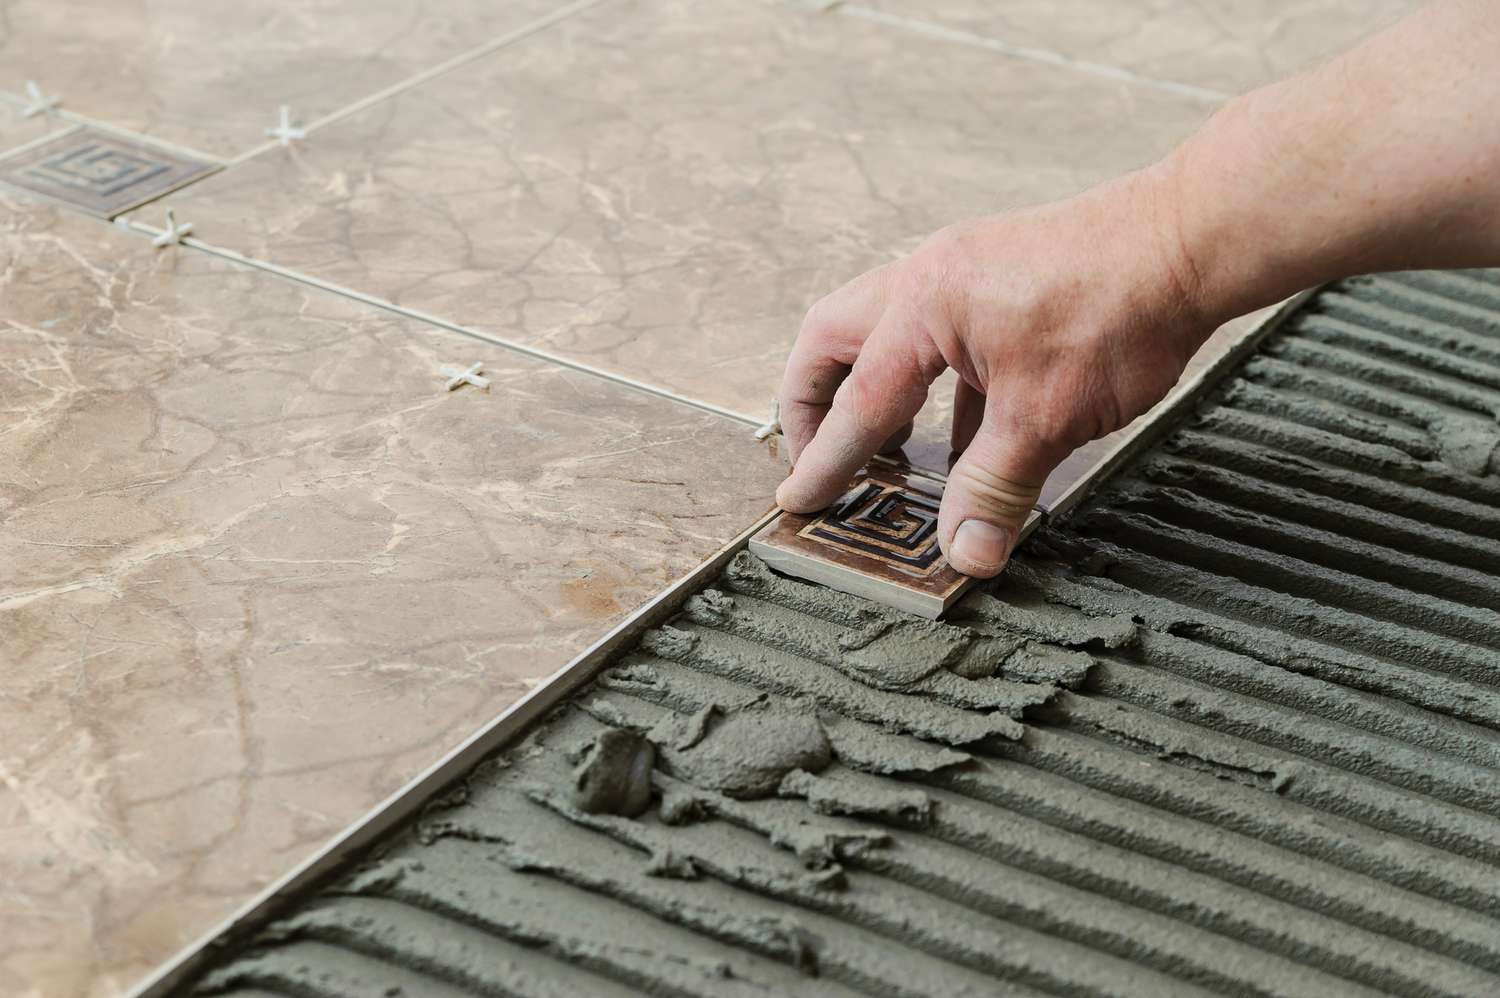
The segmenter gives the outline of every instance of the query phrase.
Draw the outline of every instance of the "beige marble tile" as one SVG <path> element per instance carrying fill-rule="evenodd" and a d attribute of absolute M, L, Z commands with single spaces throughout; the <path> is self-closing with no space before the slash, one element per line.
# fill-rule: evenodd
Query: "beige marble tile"
<path fill-rule="evenodd" d="M 923 38 L 853 19 L 812 14 L 791 4 L 701 4 L 654 0 L 597 7 L 550 31 L 330 126 L 301 149 L 259 157 L 169 200 L 202 239 L 744 412 L 763 414 L 802 316 L 812 301 L 861 272 L 911 248 L 934 228 L 960 218 L 1063 196 L 1156 158 L 1206 117 L 1201 103 Z"/>
<path fill-rule="evenodd" d="M 1344 50 L 1420 6 L 1420 0 L 1254 0 L 1247 2 L 1176 0 L 1128 0 L 1114 3 L 1097 0 L 1021 0 L 1002 4 L 978 0 L 860 0 L 841 13 L 846 17 L 868 10 L 960 31 L 1015 47 L 1034 49 L 1125 70 L 1156 80 L 1193 86 L 1235 95 L 1311 67 Z"/>
<path fill-rule="evenodd" d="M 782 464 L 740 424 L 552 366 L 187 249 L 154 252 L 144 238 L 30 202 L 0 201 L 0 597 L 0 994 L 114 994 L 247 899 L 768 509 Z M 492 389 L 444 392 L 438 365 L 487 360 Z"/>
<path fill-rule="evenodd" d="M 542 17 L 562 5 L 536 0 L 448 0 L 441 4 L 402 0 L 362 3 L 355 0 L 97 0 L 0 0 L 0 87 L 19 93 L 26 79 L 36 79 L 48 93 L 60 94 L 68 111 L 223 157 L 237 155 L 265 141 L 264 128 L 274 125 L 279 104 L 290 104 L 304 120 L 316 119 Z"/>

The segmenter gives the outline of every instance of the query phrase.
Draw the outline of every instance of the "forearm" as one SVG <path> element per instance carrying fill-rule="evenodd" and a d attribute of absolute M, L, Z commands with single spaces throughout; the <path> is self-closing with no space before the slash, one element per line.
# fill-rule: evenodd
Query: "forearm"
<path fill-rule="evenodd" d="M 1155 165 L 1061 202 L 948 226 L 908 256 L 871 271 L 818 302 L 805 319 L 778 395 L 794 470 L 777 494 L 785 509 L 810 513 L 837 498 L 862 463 L 917 416 L 934 378 L 947 366 L 958 372 L 953 448 L 962 454 L 950 471 L 938 520 L 939 542 L 956 570 L 988 578 L 1003 566 L 1047 477 L 1073 448 L 1129 423 L 1167 393 L 1195 348 L 1223 321 L 1323 281 L 1364 271 L 1500 263 L 1500 0 L 1442 0 L 1317 72 L 1234 100 L 1173 154 Z"/>
<path fill-rule="evenodd" d="M 1495 265 L 1500 262 L 1500 0 L 1443 0 L 1318 70 L 1256 91 L 1229 104 L 1171 156 L 1153 168 L 1181 253 L 1180 267 L 1202 316 L 1212 324 L 1277 300 L 1307 286 L 1356 273 L 1409 268 Z"/>

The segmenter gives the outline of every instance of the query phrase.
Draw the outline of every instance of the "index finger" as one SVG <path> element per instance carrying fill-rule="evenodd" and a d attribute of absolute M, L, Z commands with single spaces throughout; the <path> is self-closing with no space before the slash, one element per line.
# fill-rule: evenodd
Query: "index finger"
<path fill-rule="evenodd" d="M 889 264 L 861 275 L 817 302 L 808 312 L 788 359 L 778 397 L 780 406 L 779 417 L 793 465 L 817 431 L 838 391 L 884 310 Z"/>
<path fill-rule="evenodd" d="M 806 445 L 792 471 L 776 493 L 779 506 L 794 512 L 810 512 L 823 508 L 843 493 L 852 477 L 894 433 L 915 417 L 925 402 L 929 386 L 946 365 L 933 343 L 904 319 L 887 313 L 863 346 L 848 375 L 837 390 L 811 441 Z"/>

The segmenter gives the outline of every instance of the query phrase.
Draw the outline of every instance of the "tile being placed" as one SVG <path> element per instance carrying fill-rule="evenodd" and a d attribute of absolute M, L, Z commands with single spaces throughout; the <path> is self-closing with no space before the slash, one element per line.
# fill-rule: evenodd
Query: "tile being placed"
<path fill-rule="evenodd" d="M 114 995 L 287 870 L 768 509 L 784 468 L 743 425 L 482 344 L 185 248 L 157 253 L 145 238 L 36 200 L 0 200 L 0 594 L 0 994 Z M 481 359 L 490 388 L 446 390 L 445 364 L 464 368 Z"/>
<path fill-rule="evenodd" d="M 1203 4 L 1182 0 L 1126 0 L 1116 3 L 1099 3 L 1094 0 L 1027 0 L 997 4 L 983 0 L 867 0 L 843 5 L 840 14 L 860 18 L 865 11 L 967 34 L 976 45 L 988 40 L 1015 48 L 1044 50 L 1068 58 L 1125 70 L 1147 78 L 1237 94 L 1302 71 L 1348 48 L 1420 6 L 1420 0 L 1293 0 L 1276 3 Z"/>
<path fill-rule="evenodd" d="M 1209 108 L 1192 101 L 782 4 L 695 4 L 679 0 L 596 7 L 495 54 L 329 125 L 293 157 L 260 156 L 170 199 L 203 240 L 757 417 L 778 387 L 786 353 L 810 304 L 842 283 L 915 247 L 931 231 L 957 219 L 1060 197 L 1157 158 L 1205 118 Z"/>
<path fill-rule="evenodd" d="M 0 83 L 16 94 L 28 78 L 62 99 L 62 109 L 217 156 L 231 157 L 263 144 L 282 104 L 290 105 L 300 121 L 312 121 L 556 12 L 562 6 L 538 0 L 448 0 L 441 4 L 404 0 L 363 3 L 352 0 L 308 0 L 294 4 L 268 0 L 11 0 L 4 4 L 4 30 L 0 34 L 0 61 L 7 78 Z"/>
<path fill-rule="evenodd" d="M 82 127 L 68 130 L 48 140 L 18 150 L 0 159 L 0 182 L 60 201 L 84 212 L 108 218 L 197 180 L 217 170 L 219 165 L 151 144 L 129 140 L 97 129 Z"/>
<path fill-rule="evenodd" d="M 923 476 L 875 467 L 859 473 L 844 496 L 826 510 L 810 516 L 783 512 L 750 539 L 750 550 L 777 571 L 932 619 L 939 617 L 975 580 L 953 570 L 938 545 L 937 522 L 943 484 Z"/>

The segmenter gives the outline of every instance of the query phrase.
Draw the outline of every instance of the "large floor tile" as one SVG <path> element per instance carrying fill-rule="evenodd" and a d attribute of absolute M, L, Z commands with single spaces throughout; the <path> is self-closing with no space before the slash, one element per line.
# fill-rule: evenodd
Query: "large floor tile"
<path fill-rule="evenodd" d="M 603 4 L 531 39 L 323 129 L 301 149 L 259 157 L 168 200 L 205 240 L 744 412 L 763 414 L 802 316 L 816 298 L 952 220 L 1062 196 L 1154 159 L 1208 114 L 1202 103 L 784 4 L 703 5 L 671 0 Z"/>
<path fill-rule="evenodd" d="M 781 465 L 741 424 L 516 355 L 185 248 L 154 252 L 144 238 L 34 203 L 0 200 L 0 616 L 0 994 L 113 994 L 244 901 L 769 508 Z M 487 360 L 492 389 L 444 391 L 439 365 Z"/>
<path fill-rule="evenodd" d="M 64 109 L 220 156 L 234 156 L 266 141 L 264 129 L 276 123 L 278 105 L 289 104 L 303 121 L 319 118 L 546 15 L 560 6 L 539 0 L 449 0 L 439 5 L 412 0 L 365 3 L 349 0 L 95 0 L 0 0 L 0 87 L 19 93 L 25 79 L 36 79 L 48 93 L 62 96 Z"/>
<path fill-rule="evenodd" d="M 1001 4 L 980 0 L 863 0 L 840 12 L 858 17 L 869 11 L 938 26 L 1015 48 L 1035 49 L 1140 75 L 1152 79 L 1235 95 L 1310 67 L 1343 50 L 1420 6 L 1420 0 L 1271 0 L 1199 2 L 1192 0 L 1129 0 L 1113 3 L 1085 0 L 1026 0 Z"/>

